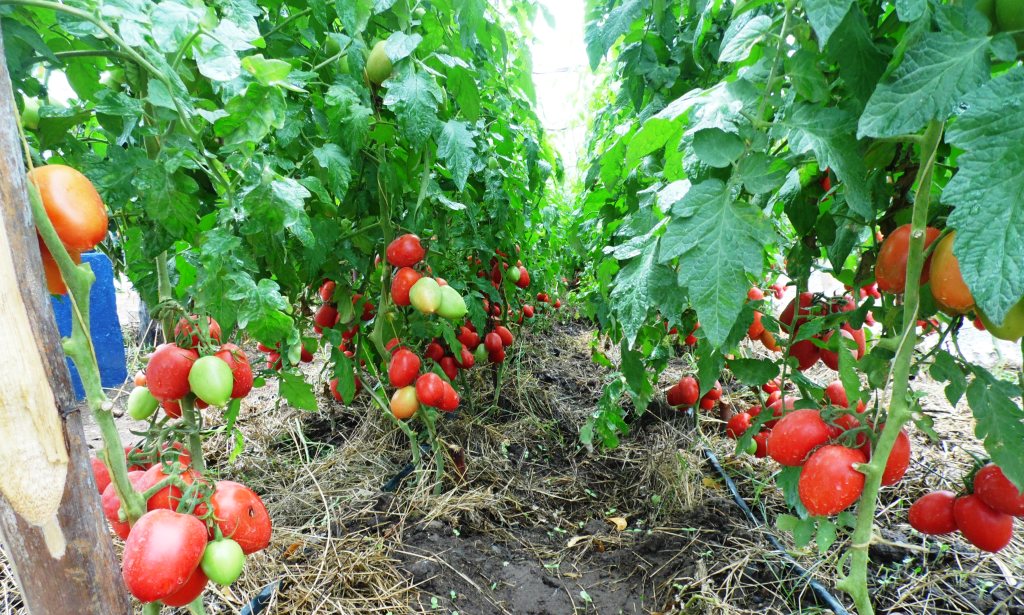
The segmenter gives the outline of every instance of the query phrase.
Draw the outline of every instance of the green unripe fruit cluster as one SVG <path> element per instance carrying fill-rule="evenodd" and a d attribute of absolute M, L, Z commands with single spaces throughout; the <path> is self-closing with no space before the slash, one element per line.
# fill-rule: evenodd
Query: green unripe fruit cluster
<path fill-rule="evenodd" d="M 385 50 L 385 41 L 379 41 L 372 49 L 367 59 L 366 66 L 366 74 L 369 81 L 376 85 L 380 85 L 391 76 L 393 69 L 393 65 Z"/>

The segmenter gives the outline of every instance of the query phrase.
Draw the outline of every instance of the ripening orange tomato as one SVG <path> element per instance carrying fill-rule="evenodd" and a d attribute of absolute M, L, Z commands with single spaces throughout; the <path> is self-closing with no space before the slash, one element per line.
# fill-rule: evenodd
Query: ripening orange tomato
<path fill-rule="evenodd" d="M 33 169 L 28 174 L 28 180 L 36 186 L 47 214 L 61 240 L 68 249 L 80 252 L 92 249 L 106 236 L 108 225 L 108 219 L 106 209 L 97 191 L 88 178 L 78 171 L 65 165 L 52 164 Z"/>
<path fill-rule="evenodd" d="M 937 305 L 944 311 L 959 314 L 968 313 L 974 306 L 975 302 L 971 293 L 962 277 L 958 260 L 953 253 L 953 247 L 956 233 L 952 232 L 941 240 L 936 246 L 933 252 L 930 269 L 931 290 Z"/>

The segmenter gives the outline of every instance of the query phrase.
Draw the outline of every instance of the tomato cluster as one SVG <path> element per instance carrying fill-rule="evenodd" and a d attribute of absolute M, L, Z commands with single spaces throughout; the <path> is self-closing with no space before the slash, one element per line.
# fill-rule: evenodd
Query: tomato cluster
<path fill-rule="evenodd" d="M 699 395 L 700 387 L 698 380 L 692 376 L 684 376 L 666 392 L 666 398 L 669 405 L 684 410 L 697 405 L 703 410 L 709 411 L 715 407 L 722 395 L 723 391 L 719 382 L 715 381 L 711 388 L 702 396 Z"/>
<path fill-rule="evenodd" d="M 198 407 L 223 406 L 231 400 L 244 398 L 251 391 L 253 384 L 253 374 L 245 352 L 233 343 L 220 344 L 222 335 L 220 325 L 211 317 L 206 317 L 204 326 L 198 327 L 199 319 L 194 316 L 182 318 L 175 328 L 175 342 L 162 344 L 150 355 L 145 373 L 136 374 L 134 387 L 127 400 L 127 414 L 137 420 L 148 420 L 160 406 L 169 418 L 181 418 L 180 399 L 193 394 Z"/>
<path fill-rule="evenodd" d="M 953 316 L 974 312 L 976 327 L 986 330 L 995 337 L 1010 341 L 1018 341 L 1024 334 L 1024 296 L 1010 309 L 1001 324 L 997 324 L 987 317 L 976 304 L 972 294 L 962 277 L 958 260 L 953 252 L 956 235 L 955 230 L 942 237 L 939 229 L 928 227 L 925 232 L 925 248 L 933 247 L 933 251 L 925 262 L 919 282 L 923 286 L 927 284 L 935 304 L 942 311 Z M 875 267 L 875 275 L 879 290 L 898 295 L 904 293 L 911 227 L 905 224 L 891 232 L 882 242 Z M 920 319 L 918 323 L 924 334 L 938 330 L 938 321 L 934 319 Z"/>
<path fill-rule="evenodd" d="M 108 218 L 105 206 L 92 183 L 76 169 L 61 164 L 51 164 L 32 169 L 26 178 L 37 190 L 47 215 L 63 245 L 76 264 L 81 262 L 81 253 L 91 250 L 107 236 Z M 62 295 L 68 292 L 55 260 L 40 237 L 39 244 L 48 289 L 51 294 Z"/>
<path fill-rule="evenodd" d="M 101 495 L 102 509 L 116 535 L 125 541 L 122 572 L 128 590 L 142 602 L 160 601 L 167 606 L 184 606 L 199 596 L 209 580 L 222 585 L 232 584 L 242 572 L 245 555 L 260 551 L 268 545 L 271 537 L 271 521 L 264 504 L 257 494 L 243 485 L 230 481 L 210 482 L 192 467 L 192 457 L 179 442 L 146 450 L 125 448 L 129 471 L 128 477 L 133 488 L 144 495 L 146 511 L 135 523 L 130 524 L 105 464 L 97 458 L 92 459 L 93 472 Z"/>
<path fill-rule="evenodd" d="M 941 535 L 958 531 L 974 546 L 985 551 L 996 552 L 1008 545 L 1013 536 L 1013 517 L 1024 518 L 1024 494 L 1005 475 L 999 466 L 990 463 L 977 470 L 972 482 L 973 493 L 958 496 L 950 491 L 935 491 L 926 494 L 915 501 L 908 511 L 908 519 L 911 526 L 922 534 Z"/>
<path fill-rule="evenodd" d="M 819 360 L 833 370 L 839 370 L 839 352 L 846 350 L 855 361 L 862 359 L 866 351 L 866 338 L 863 328 L 855 328 L 848 323 L 843 323 L 837 328 L 831 328 L 820 332 L 807 339 L 799 339 L 791 343 L 787 354 L 797 360 L 797 369 L 804 372 L 814 366 Z M 792 339 L 797 338 L 800 328 L 810 320 L 844 312 L 850 312 L 856 308 L 856 304 L 850 295 L 831 299 L 809 292 L 803 292 L 785 307 L 779 317 L 780 323 Z"/>

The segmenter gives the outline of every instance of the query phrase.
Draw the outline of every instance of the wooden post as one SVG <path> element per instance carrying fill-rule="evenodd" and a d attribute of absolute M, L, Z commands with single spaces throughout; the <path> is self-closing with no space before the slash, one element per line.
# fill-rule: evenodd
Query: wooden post
<path fill-rule="evenodd" d="M 101 510 L 82 425 L 45 284 L 35 228 L 27 198 L 23 153 L 15 117 L 15 104 L 0 33 L 0 252 L 0 330 L 4 330 L 4 346 L 0 353 L 0 459 L 4 464 L 0 479 L 0 527 L 4 550 L 11 562 L 27 608 L 33 615 L 98 614 L 129 614 L 133 611 L 122 581 L 112 539 Z"/>

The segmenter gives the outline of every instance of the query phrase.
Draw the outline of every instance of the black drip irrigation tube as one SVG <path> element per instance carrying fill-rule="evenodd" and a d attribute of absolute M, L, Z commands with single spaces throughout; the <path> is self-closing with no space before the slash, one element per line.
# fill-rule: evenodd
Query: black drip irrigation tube
<path fill-rule="evenodd" d="M 800 577 L 807 580 L 809 586 L 817 598 L 837 615 L 850 615 L 849 611 L 834 597 L 828 589 L 819 582 L 813 579 L 811 574 L 786 552 L 785 548 L 774 535 L 769 532 L 765 534 L 768 540 L 788 566 L 792 570 Z M 721 465 L 716 456 L 709 448 L 703 446 L 702 451 L 707 460 L 723 480 L 734 501 L 739 507 L 752 525 L 758 527 L 765 525 L 765 521 L 758 516 L 747 504 L 739 492 L 734 482 Z"/>

